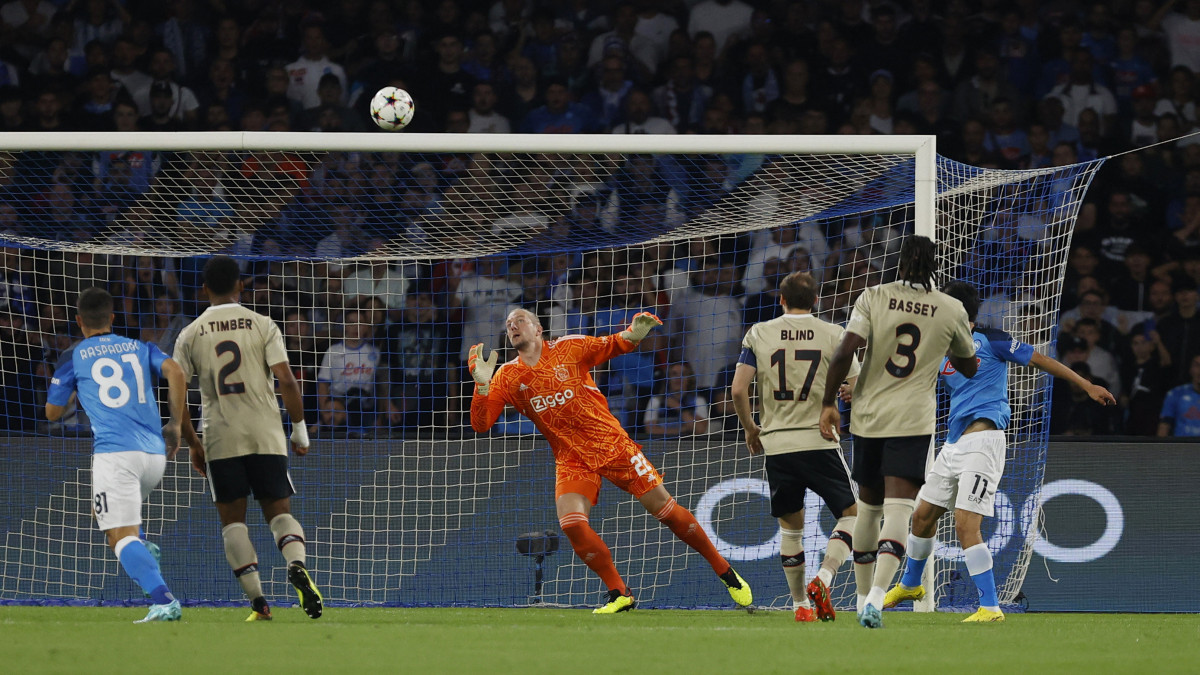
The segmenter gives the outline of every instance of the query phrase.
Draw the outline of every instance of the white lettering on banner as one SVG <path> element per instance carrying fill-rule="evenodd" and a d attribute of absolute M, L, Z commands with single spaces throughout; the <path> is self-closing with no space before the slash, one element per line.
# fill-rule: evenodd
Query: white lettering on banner
<path fill-rule="evenodd" d="M 1067 563 L 1085 563 L 1094 561 L 1106 555 L 1115 548 L 1122 536 L 1124 527 L 1124 516 L 1122 506 L 1114 494 L 1106 488 L 1094 482 L 1077 479 L 1062 479 L 1044 485 L 1040 494 L 1031 495 L 1026 501 L 1021 514 L 1022 529 L 1028 532 L 1040 507 L 1055 497 L 1077 495 L 1093 500 L 1104 510 L 1106 517 L 1105 530 L 1097 540 L 1085 546 L 1077 547 L 1060 547 L 1041 537 L 1035 538 L 1033 551 L 1051 561 Z"/>
<path fill-rule="evenodd" d="M 1039 507 L 1055 497 L 1078 495 L 1093 500 L 1106 512 L 1106 529 L 1094 543 L 1080 547 L 1060 547 L 1041 537 L 1034 539 L 1034 551 L 1049 561 L 1067 563 L 1086 563 L 1099 559 L 1113 550 L 1123 534 L 1124 516 L 1119 500 L 1106 488 L 1094 482 L 1076 479 L 1064 479 L 1045 484 L 1039 494 L 1029 495 L 1020 509 L 1018 530 L 1018 511 L 1004 492 L 997 491 L 995 495 L 995 515 L 999 524 L 987 543 L 990 550 L 997 552 L 1008 546 L 1014 533 L 1023 538 L 1033 536 L 1032 524 Z M 694 515 L 721 554 L 731 561 L 749 561 L 771 559 L 778 556 L 783 533 L 777 529 L 771 539 L 758 544 L 738 545 L 724 540 L 714 527 L 713 512 L 722 500 L 741 494 L 770 499 L 769 485 L 765 480 L 740 478 L 722 481 L 710 487 L 696 504 Z M 823 550 L 829 538 L 818 524 L 823 503 L 810 491 L 805 498 L 805 550 Z M 953 543 L 939 541 L 934 553 L 937 558 L 956 561 L 963 560 L 962 548 Z"/>

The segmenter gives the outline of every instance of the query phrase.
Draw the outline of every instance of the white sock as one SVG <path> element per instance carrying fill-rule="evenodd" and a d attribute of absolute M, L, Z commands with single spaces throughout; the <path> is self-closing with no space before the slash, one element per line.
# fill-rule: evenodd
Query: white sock
<path fill-rule="evenodd" d="M 833 572 L 825 567 L 821 567 L 816 576 L 828 587 L 832 586 Z"/>
<path fill-rule="evenodd" d="M 885 589 L 879 586 L 874 586 L 866 598 L 866 603 L 872 605 L 877 608 L 882 608 L 886 591 Z"/>
<path fill-rule="evenodd" d="M 861 615 L 867 603 L 867 595 L 856 595 L 856 612 Z"/>

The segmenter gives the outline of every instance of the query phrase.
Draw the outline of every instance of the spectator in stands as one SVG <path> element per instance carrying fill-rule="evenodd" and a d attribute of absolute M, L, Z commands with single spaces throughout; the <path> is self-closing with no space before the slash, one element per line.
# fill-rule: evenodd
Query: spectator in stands
<path fill-rule="evenodd" d="M 626 98 L 634 86 L 633 82 L 627 79 L 625 75 L 626 70 L 620 56 L 613 55 L 604 57 L 598 69 L 599 75 L 596 87 L 582 97 L 581 104 L 589 110 L 602 131 L 607 132 L 614 128 L 617 124 L 624 121 L 624 113 Z"/>
<path fill-rule="evenodd" d="M 656 393 L 648 403 L 644 419 L 645 432 L 652 436 L 674 437 L 708 433 L 708 407 L 705 395 L 697 391 L 695 377 L 689 364 L 684 361 L 668 364 L 665 377 L 658 384 Z"/>
<path fill-rule="evenodd" d="M 8 311 L 0 311 L 0 406 L 4 410 L 0 417 L 0 427 L 10 431 L 32 431 L 41 417 L 37 408 L 40 398 L 39 393 L 46 390 L 46 379 L 36 377 L 36 371 L 44 359 L 40 342 L 26 330 L 28 322 L 36 319 L 36 313 L 28 315 L 11 310 L 16 306 L 10 302 Z"/>
<path fill-rule="evenodd" d="M 1154 280 L 1150 273 L 1152 260 L 1150 253 L 1142 246 L 1136 242 L 1131 244 L 1125 249 L 1124 270 L 1109 282 L 1112 304 L 1121 310 L 1136 312 L 1151 312 L 1149 297 L 1151 285 Z"/>
<path fill-rule="evenodd" d="M 711 390 L 720 372 L 736 361 L 742 337 L 742 306 L 736 268 L 732 259 L 712 256 L 704 260 L 702 268 L 692 273 L 690 286 L 677 294 L 672 305 L 672 315 L 677 328 L 673 333 L 679 338 L 683 349 L 694 369 L 700 391 Z"/>
<path fill-rule="evenodd" d="M 641 425 L 646 403 L 654 389 L 655 353 L 665 347 L 665 335 L 650 335 L 633 351 L 610 359 L 608 378 L 600 385 L 609 400 L 610 408 L 626 428 L 635 428 Z M 643 312 L 657 313 L 657 307 L 653 296 L 646 292 L 645 284 L 648 280 L 625 269 L 618 271 L 612 279 L 611 293 L 600 302 L 601 307 L 594 313 L 594 334 L 599 336 L 608 335 L 630 324 L 634 315 Z"/>
<path fill-rule="evenodd" d="M 765 43 L 756 42 L 747 46 L 743 58 L 742 68 L 744 74 L 738 84 L 738 108 L 744 112 L 764 113 L 770 103 L 780 97 L 782 87 L 780 79 L 772 66 Z"/>
<path fill-rule="evenodd" d="M 689 15 L 688 32 L 693 38 L 701 31 L 708 32 L 713 36 L 716 52 L 721 55 L 731 37 L 737 36 L 750 28 L 753 8 L 739 0 L 705 0 L 693 6 Z"/>
<path fill-rule="evenodd" d="M 584 106 L 571 102 L 565 79 L 553 78 L 548 81 L 545 91 L 545 105 L 532 110 L 524 120 L 522 131 L 526 133 L 590 133 L 599 130 L 597 123 L 591 112 Z"/>
<path fill-rule="evenodd" d="M 1118 361 L 1115 354 L 1122 352 L 1122 344 L 1118 344 L 1111 350 L 1101 345 L 1101 341 L 1104 336 L 1101 326 L 1101 321 L 1093 318 L 1082 318 L 1075 323 L 1073 330 L 1074 336 L 1085 341 L 1086 345 L 1083 361 L 1087 363 L 1093 375 L 1107 382 L 1112 389 L 1120 391 L 1120 370 Z M 1117 333 L 1112 337 L 1115 339 L 1121 334 Z"/>
<path fill-rule="evenodd" d="M 184 177 L 190 194 L 177 205 L 175 217 L 179 220 L 208 228 L 217 228 L 224 220 L 233 216 L 235 211 L 225 197 L 225 189 L 220 180 L 214 167 L 201 158 L 193 158 L 188 164 Z"/>
<path fill-rule="evenodd" d="M 472 106 L 468 112 L 469 120 L 468 133 L 510 133 L 511 127 L 510 120 L 496 110 L 497 96 L 494 83 L 488 81 L 478 81 L 472 89 Z"/>
<path fill-rule="evenodd" d="M 25 130 L 38 131 L 69 131 L 74 129 L 71 119 L 63 113 L 62 92 L 52 89 L 47 89 L 39 92 L 34 103 L 34 118 Z"/>
<path fill-rule="evenodd" d="M 1189 68 L 1193 72 L 1200 72 L 1200 54 L 1196 53 L 1197 40 L 1200 36 L 1200 3 L 1196 0 L 1186 0 L 1183 4 L 1183 12 L 1173 11 L 1178 2 L 1162 2 L 1157 11 L 1147 22 L 1147 26 L 1152 29 L 1159 27 L 1165 35 L 1173 67 L 1181 66 Z"/>
<path fill-rule="evenodd" d="M 180 107 L 169 84 L 164 82 L 155 82 L 150 88 L 149 95 L 149 113 L 141 117 L 138 123 L 140 128 L 147 131 L 168 132 L 181 131 L 188 127 L 178 114 Z"/>
<path fill-rule="evenodd" d="M 633 70 L 630 74 L 634 80 L 645 81 L 652 77 L 656 70 L 658 48 L 654 41 L 636 31 L 638 20 L 637 10 L 632 2 L 619 2 L 614 8 L 612 14 L 613 26 L 612 30 L 599 34 L 592 41 L 588 52 L 587 67 L 596 67 L 607 56 L 616 56 Z"/>
<path fill-rule="evenodd" d="M 324 27 L 319 24 L 313 23 L 303 27 L 302 56 L 285 67 L 288 74 L 287 98 L 305 109 L 315 107 L 320 104 L 318 89 L 321 77 L 327 73 L 335 75 L 341 83 L 344 92 L 346 84 L 345 68 L 329 59 L 328 52 L 330 47 Z"/>
<path fill-rule="evenodd" d="M 594 278 L 587 278 L 578 270 L 568 283 L 568 299 L 557 306 L 557 313 L 551 315 L 548 330 L 550 337 L 555 338 L 573 334 L 591 335 L 596 333 L 594 316 L 598 308 L 600 282 Z"/>
<path fill-rule="evenodd" d="M 701 84 L 696 80 L 692 59 L 687 56 L 676 56 L 671 64 L 670 75 L 667 82 L 654 90 L 653 95 L 656 111 L 671 123 L 678 133 L 686 133 L 698 131 L 703 125 L 705 111 L 713 94 L 713 88 Z"/>
<path fill-rule="evenodd" d="M 457 351 L 451 348 L 449 330 L 446 318 L 436 305 L 428 283 L 423 282 L 415 285 L 413 291 L 407 297 L 401 320 L 390 325 L 387 330 L 389 356 L 392 380 L 391 399 L 398 412 L 392 420 L 410 430 L 435 425 L 435 415 L 445 410 L 445 402 L 451 397 L 450 388 L 458 380 L 450 374 L 459 367 Z"/>
<path fill-rule="evenodd" d="M 230 123 L 235 126 L 240 124 L 244 106 L 247 101 L 247 96 L 236 76 L 234 62 L 224 58 L 216 58 L 210 64 L 208 70 L 208 80 L 200 91 L 199 98 L 205 108 L 213 106 L 221 106 L 224 110 Z"/>
<path fill-rule="evenodd" d="M 344 326 L 343 339 L 332 344 L 322 357 L 317 376 L 318 403 L 321 427 L 329 429 L 346 429 L 352 432 L 360 432 L 386 422 L 386 417 L 377 413 L 389 412 L 391 408 L 388 397 L 386 376 L 382 372 L 388 365 L 383 361 L 380 349 L 371 342 L 373 327 L 366 322 L 358 310 L 349 310 L 343 317 Z"/>
<path fill-rule="evenodd" d="M 71 3 L 75 8 L 73 23 L 76 45 L 83 46 L 95 40 L 107 46 L 111 46 L 123 32 L 124 28 L 132 22 L 133 17 L 122 3 L 109 0 L 87 0 L 80 3 Z"/>
<path fill-rule="evenodd" d="M 1177 66 L 1171 70 L 1166 95 L 1157 102 L 1154 113 L 1161 118 L 1166 115 L 1173 115 L 1178 122 L 1189 126 L 1197 122 L 1196 99 L 1194 91 L 1194 72 L 1184 66 Z"/>
<path fill-rule="evenodd" d="M 115 41 L 113 51 L 113 65 L 110 73 L 115 81 L 119 82 L 126 92 L 132 93 L 149 87 L 153 82 L 153 77 L 136 66 L 143 52 L 143 48 L 139 47 L 131 37 L 123 35 Z"/>
<path fill-rule="evenodd" d="M 1170 383 L 1174 380 L 1174 373 L 1171 368 L 1170 357 L 1154 327 L 1146 323 L 1146 331 L 1133 333 L 1130 337 L 1130 353 L 1122 365 L 1122 380 L 1125 384 L 1120 397 L 1120 404 L 1126 412 L 1126 420 L 1124 430 L 1125 434 L 1149 436 L 1156 434 L 1163 400 Z"/>
<path fill-rule="evenodd" d="M 138 339 L 143 342 L 155 344 L 166 354 L 173 354 L 175 342 L 179 334 L 190 320 L 181 313 L 179 300 L 169 291 L 164 288 L 158 290 L 153 300 L 152 311 L 143 314 Z"/>
<path fill-rule="evenodd" d="M 515 303 L 522 291 L 520 285 L 508 278 L 507 262 L 502 256 L 491 256 L 475 259 L 472 269 L 463 274 L 462 278 L 451 280 L 457 304 L 463 311 L 462 341 L 459 351 L 459 361 L 465 361 L 470 347 L 481 342 L 489 349 L 501 349 L 504 343 L 503 336 L 499 334 L 497 327 L 502 326 L 509 311 L 518 307 Z"/>
<path fill-rule="evenodd" d="M 199 103 L 194 92 L 188 87 L 181 85 L 175 81 L 176 69 L 174 56 L 169 49 L 162 48 L 152 51 L 149 65 L 150 83 L 131 93 L 142 117 L 165 114 L 160 110 L 156 110 L 152 100 L 155 95 L 169 95 L 171 104 L 164 113 L 179 121 L 187 128 L 193 127 L 198 119 Z"/>
<path fill-rule="evenodd" d="M 652 115 L 653 106 L 650 94 L 645 89 L 633 88 L 629 92 L 626 98 L 624 120 L 611 129 L 613 134 L 675 134 L 677 129 L 665 118 Z"/>
<path fill-rule="evenodd" d="M 517 57 L 510 60 L 512 80 L 508 87 L 501 93 L 499 111 L 506 117 L 515 128 L 521 128 L 527 115 L 541 104 L 543 92 L 538 80 L 537 72 L 530 60 L 524 57 Z"/>
<path fill-rule="evenodd" d="M 1168 392 L 1163 402 L 1157 433 L 1158 437 L 1200 437 L 1200 355 L 1195 355 L 1189 361 L 1188 382 L 1175 387 Z"/>
<path fill-rule="evenodd" d="M 955 91 L 953 116 L 960 121 L 986 118 L 996 100 L 1003 99 L 1009 103 L 1014 118 L 1019 120 L 1024 118 L 1024 109 L 1018 102 L 1026 100 L 1019 90 L 1002 76 L 999 59 L 995 53 L 986 49 L 976 52 L 974 64 L 974 75 L 960 84 Z"/>
<path fill-rule="evenodd" d="M 464 46 L 461 38 L 457 33 L 449 32 L 437 37 L 434 45 L 437 56 L 436 65 L 428 71 L 417 89 L 419 97 L 417 103 L 435 119 L 444 118 L 446 111 L 453 109 L 467 110 L 470 106 L 472 90 L 477 80 L 474 75 L 463 69 Z"/>
<path fill-rule="evenodd" d="M 1200 314 L 1197 310 L 1197 303 L 1200 298 L 1200 293 L 1193 281 L 1180 278 L 1174 281 L 1172 290 L 1175 307 L 1171 312 L 1157 321 L 1157 330 L 1161 336 L 1162 341 L 1170 355 L 1172 364 L 1191 363 L 1193 356 L 1200 354 Z M 1177 371 L 1177 382 L 1187 375 Z"/>

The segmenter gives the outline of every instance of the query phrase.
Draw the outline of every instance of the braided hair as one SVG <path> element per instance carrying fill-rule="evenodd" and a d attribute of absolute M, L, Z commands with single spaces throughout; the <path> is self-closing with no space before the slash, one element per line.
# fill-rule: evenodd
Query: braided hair
<path fill-rule="evenodd" d="M 899 263 L 899 275 L 901 280 L 914 284 L 922 284 L 927 292 L 935 288 L 937 273 L 936 249 L 933 241 L 927 237 L 919 235 L 909 235 L 903 242 L 900 252 Z"/>

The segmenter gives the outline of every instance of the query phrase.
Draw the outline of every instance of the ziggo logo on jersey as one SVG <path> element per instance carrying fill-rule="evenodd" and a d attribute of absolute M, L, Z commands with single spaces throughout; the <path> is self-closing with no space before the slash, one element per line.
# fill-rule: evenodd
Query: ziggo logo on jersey
<path fill-rule="evenodd" d="M 568 401 L 574 398 L 575 394 L 571 388 L 551 395 L 530 397 L 529 402 L 535 412 L 542 412 L 550 408 L 564 405 Z"/>

